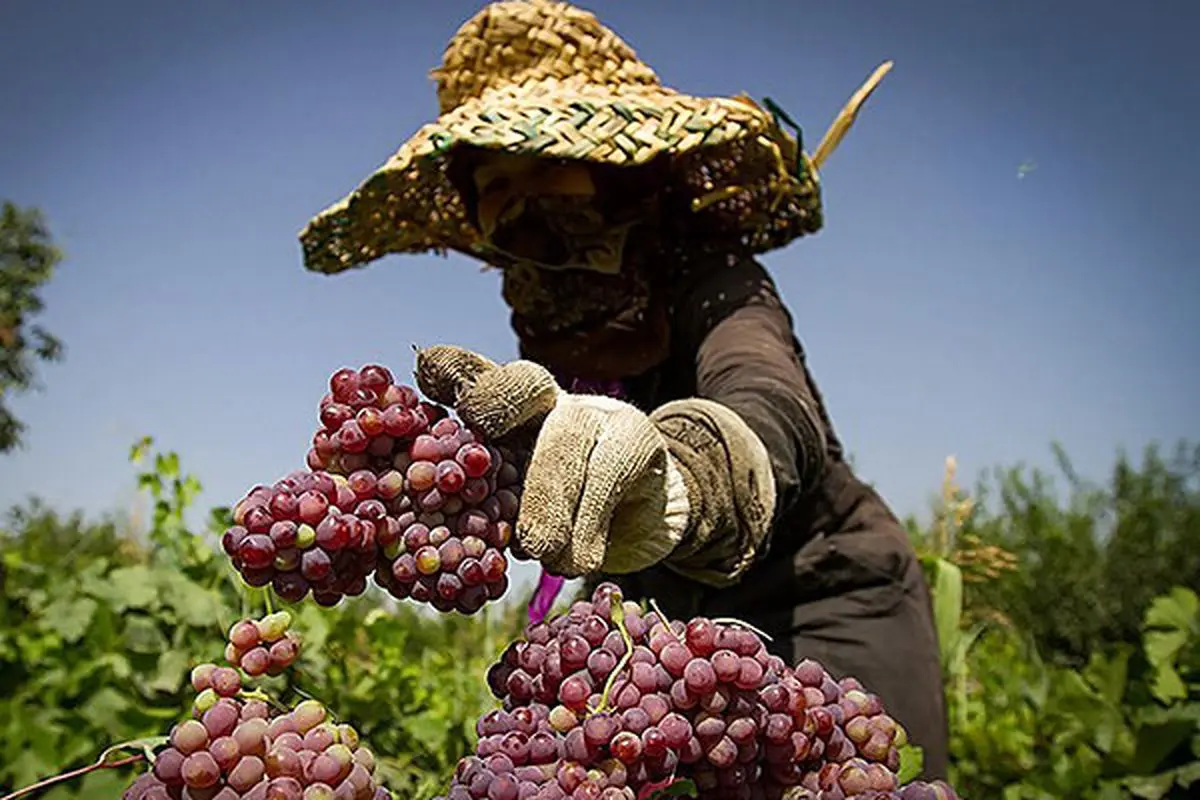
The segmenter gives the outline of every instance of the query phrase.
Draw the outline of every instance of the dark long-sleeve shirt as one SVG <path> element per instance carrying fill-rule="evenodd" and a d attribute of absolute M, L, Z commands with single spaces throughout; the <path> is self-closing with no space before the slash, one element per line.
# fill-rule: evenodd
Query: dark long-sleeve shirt
<path fill-rule="evenodd" d="M 876 492 L 855 476 L 847 463 L 817 385 L 806 366 L 804 350 L 793 332 L 793 322 L 766 270 L 754 260 L 748 259 L 681 274 L 673 286 L 671 355 L 665 363 L 646 374 L 625 382 L 630 401 L 646 412 L 675 399 L 702 397 L 719 402 L 736 412 L 761 439 L 769 453 L 777 489 L 776 518 L 758 561 L 735 586 L 718 590 L 696 584 L 659 567 L 638 575 L 617 578 L 631 593 L 652 595 L 672 606 L 686 598 L 688 608 L 678 607 L 678 613 L 714 604 L 746 614 L 763 605 L 773 609 L 804 599 L 796 593 L 796 554 L 818 535 L 882 527 L 896 531 L 898 548 L 906 546 L 897 520 Z"/>
<path fill-rule="evenodd" d="M 654 599 L 673 619 L 733 617 L 753 624 L 773 638 L 768 648 L 794 665 L 802 658 L 817 658 L 838 676 L 854 675 L 882 697 L 886 706 L 924 749 L 928 777 L 946 776 L 948 741 L 939 656 L 928 591 L 905 531 L 879 495 L 852 473 L 792 326 L 792 320 L 766 271 L 752 259 L 680 275 L 672 282 L 671 347 L 667 362 L 636 379 L 623 381 L 630 401 L 648 413 L 672 400 L 703 396 L 735 411 L 762 441 L 770 457 L 777 490 L 776 510 L 769 539 L 759 548 L 757 560 L 734 584 L 717 588 L 689 579 L 664 564 L 634 575 L 593 577 L 588 583 L 613 579 L 630 599 Z"/>

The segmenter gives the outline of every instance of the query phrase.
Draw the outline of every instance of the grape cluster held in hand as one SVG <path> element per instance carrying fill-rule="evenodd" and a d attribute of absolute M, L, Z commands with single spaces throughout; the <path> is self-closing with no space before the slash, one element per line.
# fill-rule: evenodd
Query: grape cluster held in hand
<path fill-rule="evenodd" d="M 507 591 L 513 527 L 518 513 L 521 473 L 513 453 L 492 445 L 454 419 L 444 407 L 422 400 L 412 387 L 396 384 L 387 368 L 371 364 L 359 370 L 342 369 L 335 373 L 320 406 L 321 429 L 316 432 L 308 458 L 309 472 L 295 471 L 273 484 L 254 487 L 234 508 L 233 525 L 223 534 L 222 545 L 248 585 L 271 586 L 282 599 L 295 603 L 310 593 L 317 603 L 328 606 L 366 591 L 370 578 L 398 599 L 411 598 L 442 610 L 472 613 Z"/>

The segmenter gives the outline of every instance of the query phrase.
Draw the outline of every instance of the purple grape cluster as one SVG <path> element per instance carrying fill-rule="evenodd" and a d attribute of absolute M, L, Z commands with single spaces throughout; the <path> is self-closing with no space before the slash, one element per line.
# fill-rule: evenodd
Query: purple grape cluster
<path fill-rule="evenodd" d="M 315 601 L 326 606 L 337 604 L 344 596 L 360 596 L 366 589 L 377 560 L 376 533 L 385 512 L 374 496 L 359 498 L 345 478 L 321 472 L 294 472 L 270 486 L 257 486 L 233 508 L 233 525 L 222 536 L 222 546 L 247 584 L 257 587 L 271 585 L 280 598 L 295 603 L 311 592 Z"/>
<path fill-rule="evenodd" d="M 396 598 L 428 603 L 440 611 L 475 612 L 508 590 L 508 556 L 520 557 L 512 548 L 512 529 L 517 517 L 522 475 L 514 453 L 488 444 L 438 405 L 420 400 L 413 388 L 395 384 L 387 369 L 371 364 L 358 371 L 343 369 L 334 374 L 320 408 L 323 427 L 315 436 L 308 460 L 312 472 L 295 471 L 271 486 L 256 486 L 233 508 L 234 525 L 225 532 L 221 544 L 246 582 L 253 586 L 271 585 L 280 598 L 295 603 L 311 593 L 317 604 L 329 606 L 366 591 L 370 578 Z"/>
<path fill-rule="evenodd" d="M 386 800 L 391 800 L 391 794 L 377 783 L 373 751 L 360 743 L 357 731 L 350 725 L 332 723 L 323 704 L 307 699 L 285 713 L 276 712 L 264 699 L 239 699 L 241 686 L 235 669 L 205 664 L 193 670 L 193 686 L 199 692 L 193 705 L 193 716 L 173 727 L 168 745 L 156 753 L 151 770 L 137 778 L 122 796 L 122 800 Z"/>
<path fill-rule="evenodd" d="M 775 800 L 807 796 L 819 800 L 862 796 L 920 798 L 927 788 L 935 799 L 956 797 L 944 784 L 898 786 L 899 750 L 907 741 L 904 729 L 884 711 L 879 700 L 851 678 L 836 682 L 819 664 L 808 659 L 793 669 L 768 652 L 760 636 L 740 623 L 697 618 L 687 623 L 666 620 L 623 599 L 614 584 L 603 584 L 588 601 L 575 602 L 567 614 L 527 627 L 524 638 L 509 645 L 487 674 L 488 686 L 503 705 L 479 719 L 476 753 L 460 763 L 445 799 L 534 800 L 642 797 L 680 777 L 693 781 L 702 800 Z"/>
<path fill-rule="evenodd" d="M 394 522 L 381 539 L 376 582 L 394 596 L 428 603 L 440 611 L 456 610 L 469 614 L 479 610 L 487 601 L 500 598 L 508 588 L 508 554 L 514 552 L 512 534 L 519 508 L 520 474 L 513 455 L 504 449 L 484 445 L 476 435 L 449 416 L 435 423 L 428 433 L 418 436 L 407 450 L 393 458 L 394 474 L 403 474 L 405 491 L 387 505 Z"/>
<path fill-rule="evenodd" d="M 447 416 L 448 410 L 437 404 L 423 401 L 413 387 L 395 383 L 393 375 L 386 367 L 372 364 L 357 370 L 342 367 L 330 377 L 328 392 L 319 403 L 320 429 L 314 434 L 307 458 L 309 469 L 347 476 L 359 470 L 368 469 L 378 472 L 388 469 L 393 458 L 418 436 L 427 433 L 431 426 Z"/>

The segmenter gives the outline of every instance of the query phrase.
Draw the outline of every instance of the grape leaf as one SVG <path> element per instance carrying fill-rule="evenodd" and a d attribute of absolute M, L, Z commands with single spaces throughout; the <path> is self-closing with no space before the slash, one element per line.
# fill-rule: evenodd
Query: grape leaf
<path fill-rule="evenodd" d="M 426 743 L 435 748 L 442 748 L 447 740 L 449 733 L 442 716 L 433 712 L 426 712 L 407 716 L 402 723 L 404 728 L 416 739 Z"/>
<path fill-rule="evenodd" d="M 58 634 L 65 644 L 74 644 L 85 634 L 93 619 L 98 608 L 96 601 L 87 597 L 62 597 L 44 608 L 42 614 L 42 627 Z"/>
<path fill-rule="evenodd" d="M 89 773 L 80 782 L 78 796 L 82 798 L 118 798 L 131 782 L 130 776 L 123 774 L 124 771 L 107 769 Z M 145 769 L 143 764 L 139 769 Z"/>
<path fill-rule="evenodd" d="M 81 716 L 100 730 L 110 730 L 115 718 L 130 707 L 130 703 L 128 699 L 111 687 L 102 687 L 90 697 L 81 709 Z"/>
<path fill-rule="evenodd" d="M 1200 598 L 1191 590 L 1181 587 L 1176 587 L 1169 594 L 1156 598 L 1145 614 L 1145 625 L 1149 628 L 1162 628 L 1172 630 L 1186 631 L 1195 627 L 1200 613 Z"/>
<path fill-rule="evenodd" d="M 13 777 L 12 783 L 16 786 L 24 786 L 55 773 L 53 765 L 45 761 L 30 749 L 26 749 L 18 755 L 14 757 L 6 767 L 7 772 Z"/>
<path fill-rule="evenodd" d="M 923 749 L 916 745 L 909 744 L 899 749 L 899 766 L 897 772 L 899 783 L 904 784 L 917 778 L 923 770 Z"/>
<path fill-rule="evenodd" d="M 1185 742 L 1195 729 L 1189 720 L 1167 718 L 1160 721 L 1144 723 L 1137 731 L 1136 746 L 1132 766 L 1135 771 L 1142 773 L 1150 773 L 1160 768 L 1164 760 L 1181 744 Z"/>
<path fill-rule="evenodd" d="M 134 653 L 143 654 L 160 653 L 169 646 L 166 638 L 153 618 L 142 615 L 137 615 L 126 618 L 123 640 L 126 649 Z"/>
<path fill-rule="evenodd" d="M 1176 785 L 1183 787 L 1188 787 L 1197 782 L 1200 782 L 1200 762 L 1194 762 L 1180 767 L 1175 770 L 1176 777 L 1175 781 Z"/>
<path fill-rule="evenodd" d="M 164 601 L 173 608 L 179 621 L 193 627 L 201 628 L 212 624 L 218 615 L 220 608 L 217 598 L 209 591 L 186 576 L 176 572 L 160 573 L 158 582 Z"/>
<path fill-rule="evenodd" d="M 1126 787 L 1132 796 L 1146 800 L 1160 800 L 1167 794 L 1174 782 L 1174 777 L 1169 772 L 1157 775 L 1149 776 L 1133 776 L 1126 779 Z"/>
<path fill-rule="evenodd" d="M 145 684 L 149 690 L 166 693 L 174 693 L 181 686 L 189 664 L 188 654 L 180 650 L 167 650 L 161 654 L 158 660 L 156 675 Z"/>
<path fill-rule="evenodd" d="M 137 609 L 145 609 L 153 606 L 158 596 L 158 592 L 154 579 L 154 574 L 148 567 L 137 565 L 135 566 L 118 568 L 109 573 L 107 577 L 109 588 L 106 598 L 116 611 L 120 612 L 130 608 Z"/>
<path fill-rule="evenodd" d="M 1119 703 L 1124 695 L 1127 682 L 1128 666 L 1130 651 L 1127 646 L 1118 646 L 1109 658 L 1097 653 L 1093 653 L 1085 669 L 1084 676 L 1088 683 L 1108 702 L 1114 704 Z"/>

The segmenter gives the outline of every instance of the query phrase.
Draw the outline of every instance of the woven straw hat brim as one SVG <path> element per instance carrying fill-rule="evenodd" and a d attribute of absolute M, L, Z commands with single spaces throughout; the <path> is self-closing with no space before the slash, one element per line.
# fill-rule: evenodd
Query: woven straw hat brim
<path fill-rule="evenodd" d="M 745 139 L 748 146 L 765 148 L 783 169 L 794 168 L 797 153 L 793 141 L 778 130 L 772 115 L 747 98 L 689 96 L 663 86 L 631 85 L 612 87 L 583 81 L 549 79 L 488 90 L 462 104 L 420 129 L 395 155 L 349 195 L 315 217 L 300 234 L 307 269 L 330 274 L 365 265 L 388 254 L 452 250 L 470 255 L 479 254 L 480 234 L 467 218 L 462 199 L 446 174 L 447 155 L 455 146 L 466 145 L 510 153 L 623 166 L 642 165 L 656 158 Z M 819 206 L 819 194 L 813 186 L 812 202 Z"/>

